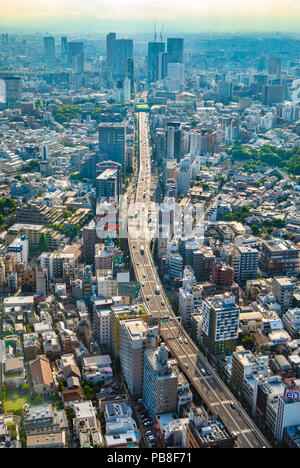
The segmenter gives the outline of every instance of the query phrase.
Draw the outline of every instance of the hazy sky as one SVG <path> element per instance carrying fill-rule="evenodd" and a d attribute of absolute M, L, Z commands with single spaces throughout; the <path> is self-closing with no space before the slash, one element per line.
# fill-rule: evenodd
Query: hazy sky
<path fill-rule="evenodd" d="M 153 31 L 153 22 L 158 22 L 157 28 L 159 33 L 161 27 L 161 23 L 165 23 L 165 31 L 199 32 L 207 30 L 214 31 L 262 30 L 271 31 L 300 31 L 300 0 L 134 0 L 0 0 L 0 27 L 24 27 L 37 30 L 85 31 L 90 32 L 98 31 L 105 33 L 111 30 L 131 32 L 143 32 L 147 33 Z"/>

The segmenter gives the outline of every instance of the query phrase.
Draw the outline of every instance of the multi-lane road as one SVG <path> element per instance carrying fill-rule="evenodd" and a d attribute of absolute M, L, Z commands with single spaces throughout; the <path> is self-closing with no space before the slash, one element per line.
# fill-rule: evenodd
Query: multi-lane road
<path fill-rule="evenodd" d="M 184 373 L 192 386 L 213 414 L 219 415 L 230 431 L 236 435 L 236 446 L 242 448 L 258 448 L 269 447 L 269 443 L 224 383 L 219 377 L 177 319 L 170 305 L 160 281 L 158 273 L 154 264 L 150 250 L 151 233 L 147 232 L 148 215 L 147 210 L 151 208 L 150 192 L 151 184 L 151 150 L 149 146 L 149 138 L 148 115 L 144 113 L 138 113 L 139 154 L 139 172 L 135 195 L 135 203 L 145 205 L 137 213 L 136 217 L 128 219 L 128 242 L 132 262 L 137 281 L 141 284 L 142 297 L 154 318 L 170 317 L 167 323 L 161 323 L 160 334 L 172 355 L 176 358 L 181 369 Z M 200 371 L 204 370 L 209 372 L 205 375 Z M 161 292 L 157 295 L 157 285 Z"/>

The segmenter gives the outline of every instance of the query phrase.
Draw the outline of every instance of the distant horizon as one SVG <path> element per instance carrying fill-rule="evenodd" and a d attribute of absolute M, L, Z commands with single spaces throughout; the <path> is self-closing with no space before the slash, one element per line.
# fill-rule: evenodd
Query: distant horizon
<path fill-rule="evenodd" d="M 38 31 L 55 33 L 61 31 L 72 33 L 80 33 L 87 32 L 91 34 L 98 32 L 104 34 L 113 31 L 130 34 L 149 34 L 153 33 L 155 22 L 158 38 L 164 24 L 164 34 L 191 34 L 204 33 L 208 30 L 212 33 L 240 32 L 275 33 L 300 33 L 300 0 L 188 0 L 178 5 L 172 0 L 89 0 L 88 5 L 82 0 L 52 0 L 51 4 L 48 0 L 10 0 L 9 5 L 0 5 L 0 30 Z"/>

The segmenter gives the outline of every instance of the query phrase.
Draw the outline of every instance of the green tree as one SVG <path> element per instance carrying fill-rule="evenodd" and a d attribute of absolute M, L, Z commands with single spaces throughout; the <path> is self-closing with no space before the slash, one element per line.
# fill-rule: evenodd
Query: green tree
<path fill-rule="evenodd" d="M 252 234 L 256 236 L 257 235 L 258 235 L 260 231 L 258 225 L 256 224 L 254 224 L 251 226 Z"/>
<path fill-rule="evenodd" d="M 45 233 L 41 233 L 39 237 L 39 242 L 38 247 L 39 245 L 39 250 L 43 252 L 46 250 L 47 250 L 48 245 L 47 242 L 46 238 Z"/>
<path fill-rule="evenodd" d="M 254 346 L 254 341 L 251 335 L 247 334 L 242 338 L 242 343 L 244 348 L 248 350 L 252 350 Z"/>

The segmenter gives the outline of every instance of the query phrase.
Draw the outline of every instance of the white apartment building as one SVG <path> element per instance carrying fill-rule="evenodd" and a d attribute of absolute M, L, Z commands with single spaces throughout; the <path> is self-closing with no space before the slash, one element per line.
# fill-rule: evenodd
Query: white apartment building
<path fill-rule="evenodd" d="M 120 322 L 120 359 L 123 373 L 130 391 L 134 395 L 141 395 L 143 391 L 144 356 L 145 349 L 156 349 L 157 345 L 158 331 L 158 327 L 148 328 L 144 321 L 141 319 L 131 320 L 124 320 Z"/>
<path fill-rule="evenodd" d="M 179 289 L 179 297 L 178 310 L 183 320 L 183 325 L 190 324 L 191 316 L 196 308 L 202 306 L 202 291 L 196 286 L 187 286 Z"/>
<path fill-rule="evenodd" d="M 7 251 L 9 253 L 15 257 L 16 261 L 16 263 L 23 263 L 27 264 L 28 260 L 28 252 L 29 248 L 28 239 L 26 236 L 21 236 L 23 237 L 18 237 L 14 239 L 12 243 L 8 246 Z"/>
<path fill-rule="evenodd" d="M 97 271 L 97 286 L 98 296 L 103 298 L 107 298 L 107 299 L 117 295 L 118 294 L 117 281 L 113 278 L 112 271 L 108 270 L 107 272 L 103 274 L 104 273 L 101 270 Z"/>
<path fill-rule="evenodd" d="M 300 310 L 299 308 L 295 308 L 288 311 L 282 316 L 282 322 L 285 328 L 290 335 L 291 337 L 296 339 L 300 337 Z"/>
<path fill-rule="evenodd" d="M 238 336 L 240 309 L 235 303 L 235 297 L 228 294 L 218 295 L 203 301 L 202 310 L 202 327 L 204 342 L 212 354 L 224 354 L 227 350 L 231 350 L 235 349 L 235 343 Z"/>
<path fill-rule="evenodd" d="M 110 350 L 111 346 L 111 309 L 101 309 L 99 310 L 94 310 L 93 315 L 93 327 L 95 336 L 100 346 L 105 349 Z"/>

